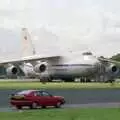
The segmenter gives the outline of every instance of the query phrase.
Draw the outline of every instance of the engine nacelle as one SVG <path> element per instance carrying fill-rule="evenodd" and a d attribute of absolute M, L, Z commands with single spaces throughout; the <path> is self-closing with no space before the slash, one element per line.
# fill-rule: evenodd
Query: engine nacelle
<path fill-rule="evenodd" d="M 21 65 L 21 69 L 24 71 L 25 75 L 30 77 L 35 76 L 35 72 L 32 64 L 30 63 L 24 63 L 24 64 L 22 67 Z"/>
<path fill-rule="evenodd" d="M 106 70 L 108 73 L 112 73 L 115 74 L 119 72 L 119 69 L 116 65 L 112 64 L 110 66 L 109 64 L 109 68 L 108 66 Z"/>
<path fill-rule="evenodd" d="M 10 66 L 6 69 L 7 75 L 15 75 L 19 72 L 18 71 L 17 67 L 16 67 L 12 65 Z"/>
<path fill-rule="evenodd" d="M 35 64 L 34 71 L 38 73 L 42 73 L 46 71 L 48 66 L 49 65 L 45 62 L 42 62 L 40 63 L 36 65 Z"/>

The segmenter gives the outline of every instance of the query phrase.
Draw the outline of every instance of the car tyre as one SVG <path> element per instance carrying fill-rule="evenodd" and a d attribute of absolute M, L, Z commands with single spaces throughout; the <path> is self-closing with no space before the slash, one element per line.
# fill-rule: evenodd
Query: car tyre
<path fill-rule="evenodd" d="M 22 109 L 22 106 L 16 106 L 17 109 Z"/>
<path fill-rule="evenodd" d="M 38 105 L 36 102 L 33 102 L 31 106 L 29 107 L 32 109 L 36 109 Z"/>
<path fill-rule="evenodd" d="M 61 102 L 57 102 L 56 106 L 54 107 L 59 108 L 61 107 Z"/>
<path fill-rule="evenodd" d="M 45 106 L 41 106 L 43 109 L 47 107 Z"/>

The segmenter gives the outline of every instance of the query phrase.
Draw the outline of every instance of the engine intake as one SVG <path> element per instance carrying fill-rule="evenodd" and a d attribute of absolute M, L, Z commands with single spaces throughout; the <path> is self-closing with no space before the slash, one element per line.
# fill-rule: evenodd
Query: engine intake
<path fill-rule="evenodd" d="M 47 64 L 48 63 L 45 62 L 37 64 L 34 68 L 35 72 L 40 73 L 45 72 L 47 68 Z"/>
<path fill-rule="evenodd" d="M 8 75 L 16 75 L 18 73 L 18 69 L 14 66 L 13 65 L 9 67 L 8 67 L 6 71 Z"/>
<path fill-rule="evenodd" d="M 118 70 L 116 66 L 112 66 L 112 70 L 111 68 L 112 72 L 116 72 Z"/>
<path fill-rule="evenodd" d="M 46 70 L 46 65 L 45 64 L 41 64 L 39 68 L 40 71 L 43 72 Z"/>
<path fill-rule="evenodd" d="M 120 70 L 119 69 L 116 65 L 112 64 L 107 68 L 107 72 L 111 72 L 109 73 L 113 72 L 111 73 L 116 73 Z"/>
<path fill-rule="evenodd" d="M 12 69 L 12 73 L 15 74 L 17 74 L 18 71 L 16 67 L 13 67 Z"/>

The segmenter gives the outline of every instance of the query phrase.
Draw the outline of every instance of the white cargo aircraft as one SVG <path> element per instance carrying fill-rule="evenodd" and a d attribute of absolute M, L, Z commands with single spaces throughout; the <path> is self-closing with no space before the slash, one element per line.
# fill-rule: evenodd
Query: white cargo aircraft
<path fill-rule="evenodd" d="M 61 79 L 65 81 L 72 81 L 76 78 L 81 78 L 79 77 L 90 79 L 95 79 L 95 81 L 103 81 L 107 82 L 108 81 L 113 80 L 120 74 L 119 63 L 115 61 L 110 61 L 112 60 L 102 58 L 98 58 L 92 55 L 92 53 L 88 52 L 81 54 L 71 53 L 63 56 L 63 55 L 54 56 L 36 55 L 35 52 L 30 35 L 26 27 L 22 29 L 23 37 L 23 54 L 24 52 L 26 57 L 21 57 L 21 59 L 17 59 L 7 60 L 1 61 L 0 64 L 2 67 L 3 65 L 7 68 L 6 69 L 7 74 L 13 75 L 17 75 L 21 70 L 25 75 L 30 76 L 39 76 L 40 80 L 43 81 L 50 81 L 54 79 Z M 30 55 L 27 53 L 32 53 L 32 55 L 31 56 L 27 56 Z"/>

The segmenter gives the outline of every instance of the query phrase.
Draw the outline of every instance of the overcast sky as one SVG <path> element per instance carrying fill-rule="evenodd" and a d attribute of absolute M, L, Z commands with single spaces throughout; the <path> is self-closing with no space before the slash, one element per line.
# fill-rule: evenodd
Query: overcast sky
<path fill-rule="evenodd" d="M 99 56 L 101 55 L 106 56 L 110 56 L 116 53 L 120 52 L 120 9 L 119 4 L 120 6 L 120 0 L 1 0 L 0 5 L 0 55 L 3 56 L 7 55 L 12 56 L 12 55 L 16 56 L 20 54 L 20 31 L 22 27 L 27 27 L 32 34 L 33 35 L 39 36 L 37 41 L 34 41 L 35 46 L 38 53 L 42 52 L 49 47 L 50 51 L 49 52 L 53 52 L 59 51 L 55 46 L 59 46 L 59 49 L 65 50 L 80 51 L 78 52 L 85 51 L 92 51 L 95 55 Z M 54 46 L 53 48 L 49 46 Z"/>

